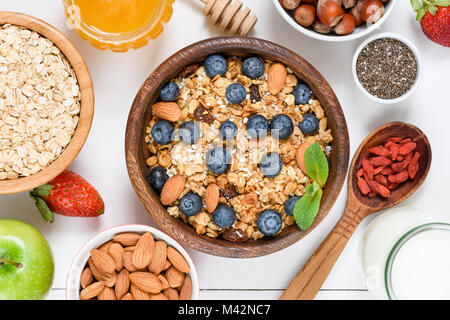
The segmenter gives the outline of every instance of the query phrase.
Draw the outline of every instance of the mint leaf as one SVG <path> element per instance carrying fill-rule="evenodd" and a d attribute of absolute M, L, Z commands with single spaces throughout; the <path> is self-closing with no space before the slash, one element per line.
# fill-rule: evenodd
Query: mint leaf
<path fill-rule="evenodd" d="M 323 194 L 321 187 L 315 182 L 314 182 L 306 188 L 306 193 L 299 199 L 295 205 L 294 210 L 294 217 L 299 228 L 303 230 L 306 230 L 311 227 L 312 224 L 319 211 L 321 199 Z"/>
<path fill-rule="evenodd" d="M 413 9 L 417 11 L 418 10 L 422 7 L 422 3 L 418 0 L 411 0 L 411 4 Z"/>
<path fill-rule="evenodd" d="M 328 162 L 325 155 L 321 149 L 319 144 L 316 142 L 306 150 L 304 155 L 305 167 L 309 177 L 316 182 L 322 187 L 324 186 L 328 178 L 329 170 L 328 166 Z"/>

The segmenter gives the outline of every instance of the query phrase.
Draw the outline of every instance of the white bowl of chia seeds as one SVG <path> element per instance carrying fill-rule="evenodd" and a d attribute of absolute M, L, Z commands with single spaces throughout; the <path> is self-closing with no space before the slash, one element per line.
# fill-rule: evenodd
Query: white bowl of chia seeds
<path fill-rule="evenodd" d="M 362 42 L 355 52 L 352 63 L 352 73 L 355 83 L 358 88 L 364 95 L 377 102 L 384 104 L 396 104 L 409 98 L 417 87 L 421 78 L 422 66 L 420 54 L 416 46 L 408 39 L 398 34 L 392 33 L 380 33 L 369 38 Z"/>

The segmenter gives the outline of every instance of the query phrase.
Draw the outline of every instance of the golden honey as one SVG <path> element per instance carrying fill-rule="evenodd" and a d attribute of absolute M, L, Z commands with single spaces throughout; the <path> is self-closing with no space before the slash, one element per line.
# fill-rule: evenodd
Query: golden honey
<path fill-rule="evenodd" d="M 93 45 L 101 49 L 109 48 L 113 51 L 125 51 L 131 48 L 137 48 L 146 44 L 150 39 L 155 38 L 163 31 L 163 24 L 169 20 L 172 14 L 172 4 L 175 0 L 63 0 L 68 21 L 73 28 L 75 28 L 82 38 L 89 40 Z"/>

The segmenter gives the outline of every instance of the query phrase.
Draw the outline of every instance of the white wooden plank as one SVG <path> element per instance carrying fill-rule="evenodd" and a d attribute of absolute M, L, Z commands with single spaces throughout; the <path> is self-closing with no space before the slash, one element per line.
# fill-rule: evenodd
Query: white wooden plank
<path fill-rule="evenodd" d="M 174 52 L 195 41 L 221 34 L 204 21 L 200 10 L 201 4 L 194 1 L 176 1 L 172 19 L 161 36 L 143 48 L 120 54 L 95 49 L 86 41 L 81 40 L 75 32 L 67 28 L 61 1 L 49 0 L 24 0 L 2 2 L 2 10 L 25 12 L 50 22 L 65 33 L 74 42 L 87 62 L 94 82 L 96 105 L 94 121 L 88 140 L 71 168 L 87 178 L 101 192 L 106 204 L 106 213 L 98 219 L 73 219 L 58 216 L 52 225 L 43 222 L 26 193 L 0 197 L 1 218 L 20 219 L 33 225 L 43 232 L 52 247 L 56 263 L 54 288 L 64 288 L 67 271 L 74 256 L 82 244 L 98 232 L 108 227 L 120 224 L 133 223 L 155 224 L 136 197 L 128 178 L 124 157 L 124 134 L 129 108 L 138 88 L 150 72 L 161 62 Z M 254 10 L 259 20 L 253 36 L 275 41 L 299 53 L 319 69 L 334 89 L 345 112 L 350 133 L 351 154 L 366 134 L 376 126 L 391 120 L 402 120 L 417 124 L 425 131 L 434 146 L 447 144 L 446 138 L 441 131 L 447 124 L 450 113 L 445 81 L 434 81 L 441 76 L 439 72 L 450 68 L 447 49 L 433 44 L 422 35 L 417 24 L 413 23 L 413 14 L 407 1 L 398 1 L 396 9 L 380 30 L 399 32 L 411 39 L 421 48 L 428 48 L 422 52 L 427 71 L 424 75 L 421 86 L 412 99 L 397 106 L 382 106 L 366 100 L 355 88 L 351 76 L 350 63 L 351 57 L 360 40 L 343 43 L 328 43 L 313 40 L 297 33 L 281 19 L 273 8 L 271 1 L 247 0 L 246 4 Z M 211 256 L 190 250 L 198 268 L 201 289 L 264 289 L 279 290 L 284 289 L 332 228 L 343 211 L 346 199 L 344 186 L 342 194 L 324 222 L 307 237 L 289 248 L 265 257 L 250 259 L 230 259 Z M 433 170 L 429 174 L 427 183 L 407 203 L 431 212 L 438 211 L 447 206 L 446 186 L 441 172 L 448 173 L 446 160 L 450 158 L 450 148 L 434 148 Z M 359 227 L 323 286 L 329 289 L 366 289 L 359 266 L 358 249 L 362 233 L 367 221 L 363 221 L 363 226 Z M 320 296 L 366 296 L 365 291 L 321 291 Z M 251 294 L 275 297 L 277 291 L 251 291 Z M 202 296 L 227 294 L 220 291 L 202 291 Z M 424 112 L 424 106 L 430 106 L 435 110 L 439 110 L 439 117 L 435 117 L 436 112 Z M 63 290 L 55 290 L 50 296 L 63 297 Z M 242 291 L 231 291 L 230 296 L 239 296 Z M 192 17 L 191 23 L 184 23 L 187 17 Z"/>

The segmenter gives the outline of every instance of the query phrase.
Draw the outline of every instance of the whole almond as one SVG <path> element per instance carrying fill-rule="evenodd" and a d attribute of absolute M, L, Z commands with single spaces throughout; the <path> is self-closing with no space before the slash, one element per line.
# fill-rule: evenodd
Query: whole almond
<path fill-rule="evenodd" d="M 98 281 L 107 281 L 105 280 L 109 278 L 107 277 L 111 277 L 111 274 L 106 274 L 101 271 L 93 262 L 92 258 L 91 257 L 88 261 L 88 264 L 92 274 L 94 278 Z"/>
<path fill-rule="evenodd" d="M 312 143 L 310 142 L 307 142 L 303 143 L 297 148 L 296 153 L 296 161 L 299 168 L 301 169 L 303 173 L 307 174 L 305 165 L 304 156 L 305 152 Z"/>
<path fill-rule="evenodd" d="M 155 115 L 162 119 L 167 120 L 171 122 L 177 122 L 181 115 L 181 110 L 176 102 L 158 102 L 153 105 L 152 109 L 154 114 Z"/>
<path fill-rule="evenodd" d="M 129 251 L 132 252 L 134 251 L 136 246 L 128 246 L 124 248 L 124 251 L 127 252 Z"/>
<path fill-rule="evenodd" d="M 140 234 L 132 233 L 121 233 L 123 234 L 118 234 L 113 237 L 113 241 L 116 242 L 117 242 L 124 246 L 133 246 L 137 243 L 141 236 Z"/>
<path fill-rule="evenodd" d="M 115 271 L 115 263 L 111 256 L 107 253 L 103 251 L 96 249 L 90 251 L 90 253 L 94 264 L 102 273 L 107 274 L 113 274 Z"/>
<path fill-rule="evenodd" d="M 116 281 L 117 276 L 118 275 L 115 274 L 107 276 L 107 278 L 103 281 L 107 287 L 111 287 L 110 288 L 114 286 Z"/>
<path fill-rule="evenodd" d="M 165 272 L 165 276 L 169 283 L 172 288 L 176 288 L 182 285 L 184 280 L 184 273 L 181 272 L 173 266 L 172 266 Z"/>
<path fill-rule="evenodd" d="M 150 263 L 152 259 L 155 249 L 155 244 L 154 239 L 151 233 L 148 232 L 141 236 L 141 237 L 137 243 L 134 251 L 133 252 L 132 259 L 133 265 L 139 269 L 143 269 L 147 267 Z"/>
<path fill-rule="evenodd" d="M 286 68 L 283 64 L 279 63 L 274 63 L 270 68 L 268 74 L 268 86 L 269 92 L 273 95 L 277 95 L 282 89 L 286 81 L 287 76 L 287 72 Z"/>
<path fill-rule="evenodd" d="M 167 280 L 164 275 L 160 274 L 156 277 L 160 280 L 161 284 L 162 291 L 163 290 L 170 288 L 170 284 L 169 283 Z"/>
<path fill-rule="evenodd" d="M 107 287 L 105 287 L 102 292 L 98 295 L 98 300 L 117 300 L 114 290 L 114 289 Z"/>
<path fill-rule="evenodd" d="M 120 300 L 134 300 L 134 298 L 132 294 L 130 293 L 128 293 L 124 295 Z"/>
<path fill-rule="evenodd" d="M 190 267 L 188 263 L 182 255 L 177 250 L 170 246 L 167 250 L 167 256 L 172 265 L 173 266 L 181 272 L 188 273 L 190 272 Z"/>
<path fill-rule="evenodd" d="M 181 175 L 175 175 L 168 179 L 163 188 L 161 192 L 161 196 L 160 199 L 162 204 L 164 205 L 168 205 L 177 200 L 178 198 L 181 194 L 184 188 L 185 184 L 185 180 L 183 176 Z"/>
<path fill-rule="evenodd" d="M 208 212 L 211 213 L 215 210 L 218 204 L 219 200 L 219 189 L 217 185 L 215 184 L 209 184 L 206 190 L 205 195 L 205 204 Z"/>
<path fill-rule="evenodd" d="M 80 296 L 80 300 L 87 300 L 96 297 L 102 292 L 105 287 L 105 284 L 102 282 L 95 282 L 93 283 L 82 290 L 81 289 Z"/>
<path fill-rule="evenodd" d="M 166 271 L 171 265 L 170 261 L 168 260 L 166 260 L 165 264 L 162 271 Z"/>
<path fill-rule="evenodd" d="M 177 290 L 173 288 L 168 288 L 164 290 L 163 293 L 169 300 L 180 300 L 180 298 Z"/>
<path fill-rule="evenodd" d="M 186 275 L 185 279 L 181 287 L 180 292 L 180 300 L 189 300 L 191 299 L 192 285 L 191 279 L 189 275 Z"/>
<path fill-rule="evenodd" d="M 130 286 L 130 291 L 133 296 L 135 300 L 150 300 L 150 295 L 149 293 L 142 290 L 132 283 Z"/>
<path fill-rule="evenodd" d="M 132 261 L 133 252 L 129 251 L 125 251 L 123 255 L 123 264 L 126 269 L 130 272 L 134 272 L 138 270 L 139 269 L 135 266 L 134 265 Z"/>
<path fill-rule="evenodd" d="M 114 243 L 110 245 L 108 250 L 109 254 L 113 259 L 115 263 L 115 270 L 119 272 L 123 269 L 123 264 L 122 257 L 123 259 L 124 250 L 122 246 L 118 243 Z"/>
<path fill-rule="evenodd" d="M 108 253 L 109 248 L 113 243 L 113 241 L 109 241 L 105 243 L 98 248 L 98 249 L 107 253 Z"/>
<path fill-rule="evenodd" d="M 129 290 L 130 284 L 129 272 L 125 269 L 123 269 L 117 276 L 115 286 L 115 294 L 117 298 L 117 299 L 121 299 Z"/>
<path fill-rule="evenodd" d="M 90 268 L 88 267 L 86 267 L 83 271 L 80 278 L 80 284 L 83 289 L 90 285 L 93 281 L 94 279 Z"/>
<path fill-rule="evenodd" d="M 131 283 L 138 287 L 140 289 L 146 292 L 151 293 L 158 293 L 160 292 L 162 287 L 160 281 L 154 274 L 146 272 L 135 272 L 130 274 L 130 279 Z"/>
<path fill-rule="evenodd" d="M 160 274 L 164 267 L 167 256 L 167 245 L 165 241 L 156 241 L 155 244 L 155 250 L 150 264 L 148 268 L 149 271 L 157 275 Z"/>

